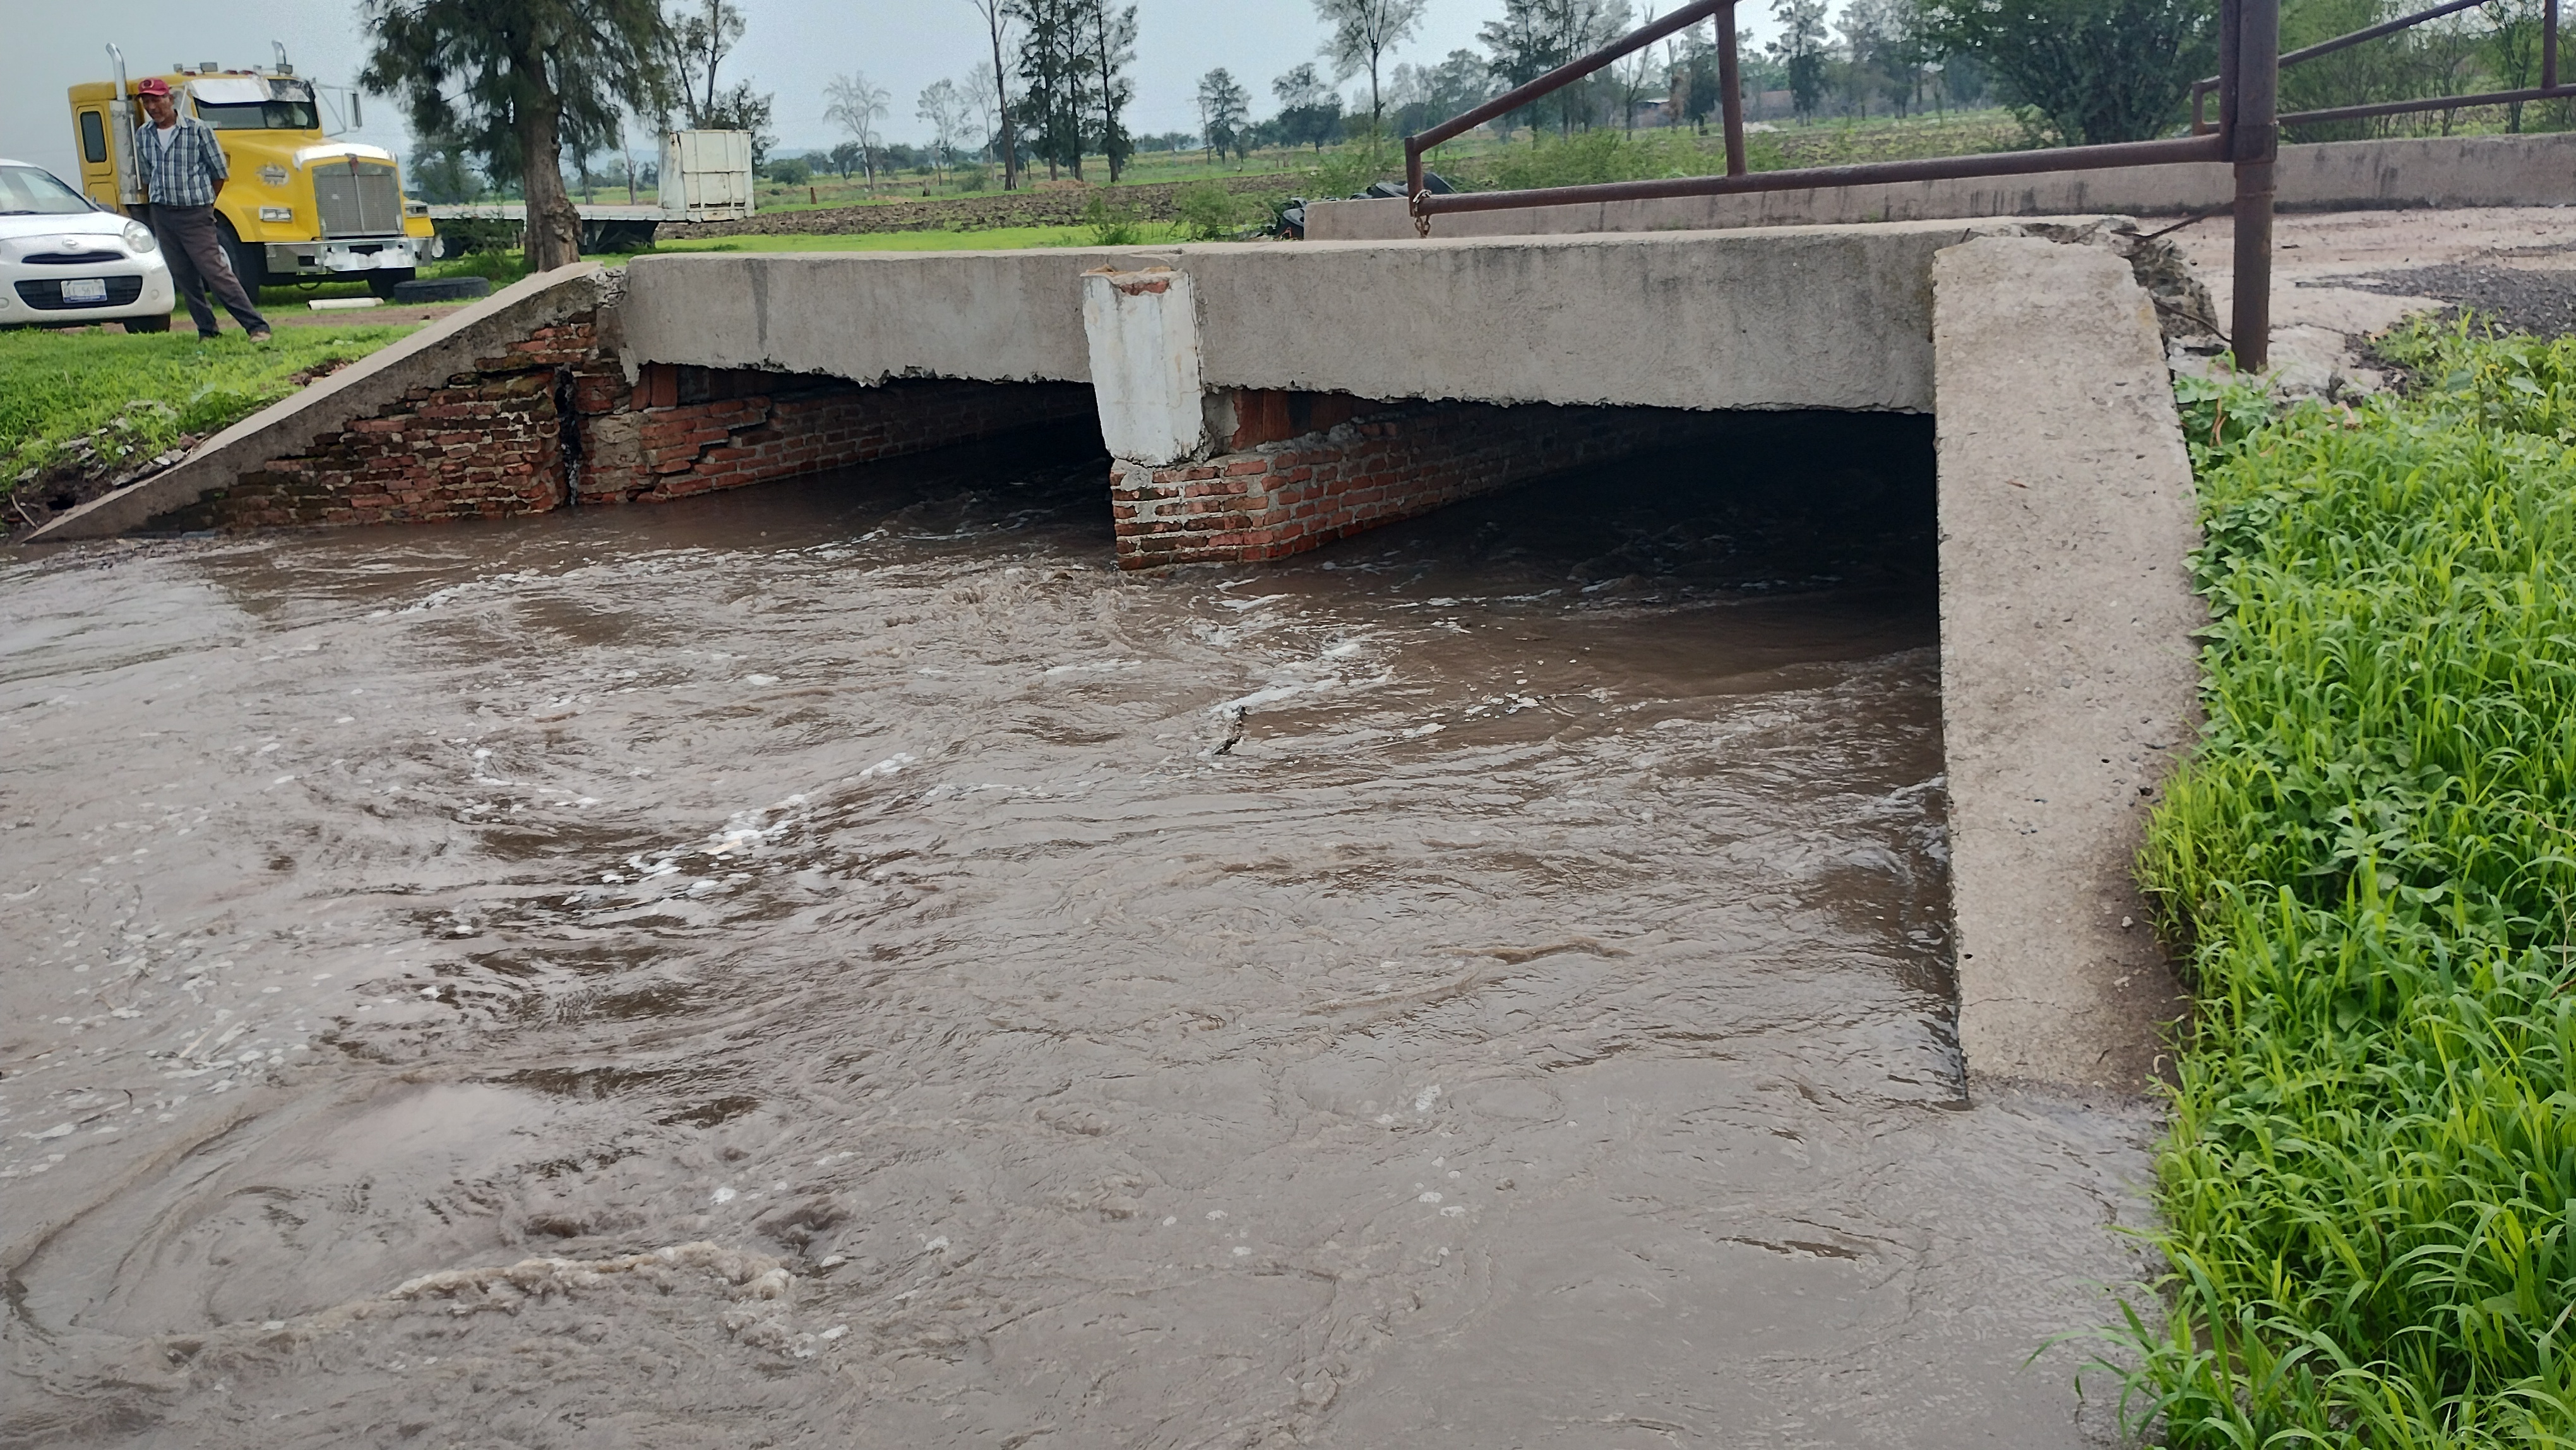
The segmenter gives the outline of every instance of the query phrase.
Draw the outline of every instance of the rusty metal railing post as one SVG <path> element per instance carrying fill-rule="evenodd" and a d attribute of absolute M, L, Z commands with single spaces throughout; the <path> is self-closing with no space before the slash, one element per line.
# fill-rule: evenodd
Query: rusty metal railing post
<path fill-rule="evenodd" d="M 1726 160 L 1726 175 L 1739 176 L 1747 173 L 1742 96 L 1735 11 L 1731 5 L 1713 19 L 1719 30 L 1719 82 L 1721 94 L 1722 126 Z"/>
<path fill-rule="evenodd" d="M 2237 371 L 2258 374 L 2268 366 L 2275 163 L 2278 150 L 2279 0 L 2236 0 L 2239 19 L 2234 71 L 2234 105 L 2228 109 L 2230 152 L 2235 178 L 2234 206 L 2233 341 Z"/>

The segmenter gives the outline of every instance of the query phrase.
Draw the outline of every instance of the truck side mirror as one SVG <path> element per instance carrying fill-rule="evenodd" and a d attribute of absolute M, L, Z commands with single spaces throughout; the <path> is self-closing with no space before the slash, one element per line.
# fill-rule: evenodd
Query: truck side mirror
<path fill-rule="evenodd" d="M 352 131 L 364 127 L 362 107 L 362 93 L 354 88 L 349 93 L 349 124 Z"/>

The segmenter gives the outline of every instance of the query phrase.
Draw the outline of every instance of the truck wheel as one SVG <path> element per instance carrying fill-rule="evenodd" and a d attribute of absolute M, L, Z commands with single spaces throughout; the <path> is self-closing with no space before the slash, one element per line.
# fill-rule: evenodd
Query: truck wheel
<path fill-rule="evenodd" d="M 157 316 L 128 318 L 123 321 L 123 331 L 128 334 L 165 334 L 171 329 L 172 319 L 168 313 Z"/>
<path fill-rule="evenodd" d="M 394 299 L 400 286 L 413 280 L 416 275 L 415 269 L 382 269 L 367 273 L 367 285 L 374 296 L 385 299 Z"/>
<path fill-rule="evenodd" d="M 258 302 L 260 290 L 267 284 L 264 248 L 245 243 L 239 239 L 228 220 L 219 217 L 220 242 L 236 278 L 254 303 Z"/>

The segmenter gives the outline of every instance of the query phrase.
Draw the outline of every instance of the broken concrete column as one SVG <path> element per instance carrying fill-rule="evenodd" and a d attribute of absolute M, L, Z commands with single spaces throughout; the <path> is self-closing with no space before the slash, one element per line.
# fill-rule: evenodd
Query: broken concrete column
<path fill-rule="evenodd" d="M 1195 290 L 1189 274 L 1156 264 L 1135 272 L 1100 268 L 1083 274 L 1083 318 L 1097 407 L 1106 448 L 1120 463 L 1156 467 L 1203 457 L 1216 447 L 1203 380 Z"/>

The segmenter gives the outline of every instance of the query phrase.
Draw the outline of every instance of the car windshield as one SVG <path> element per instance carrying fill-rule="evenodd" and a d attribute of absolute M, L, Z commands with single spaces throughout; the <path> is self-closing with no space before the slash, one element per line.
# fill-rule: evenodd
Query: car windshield
<path fill-rule="evenodd" d="M 197 104 L 197 115 L 210 127 L 216 129 L 273 130 L 311 130 L 320 129 L 316 105 L 309 101 L 271 100 L 237 104 Z"/>
<path fill-rule="evenodd" d="M 43 215 L 88 213 L 94 209 L 83 196 L 46 171 L 30 166 L 0 166 L 0 215 Z"/>

